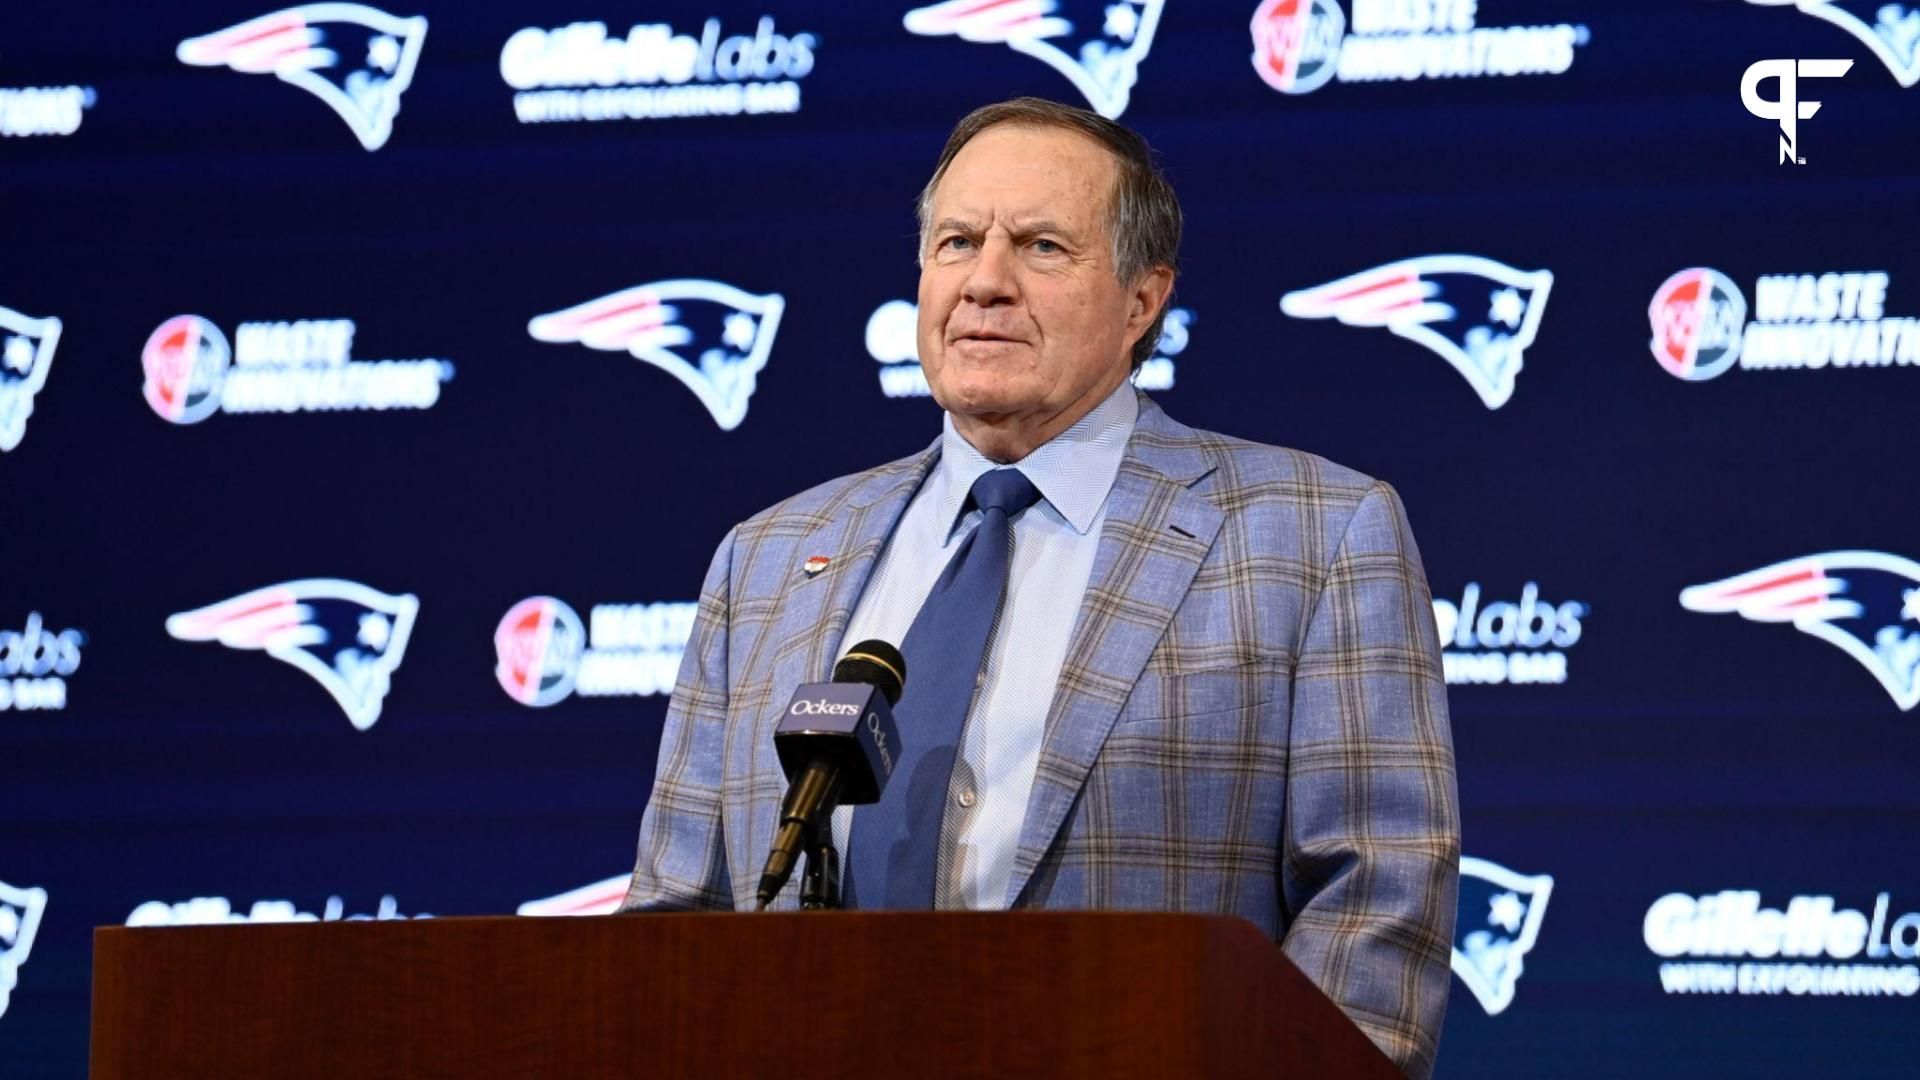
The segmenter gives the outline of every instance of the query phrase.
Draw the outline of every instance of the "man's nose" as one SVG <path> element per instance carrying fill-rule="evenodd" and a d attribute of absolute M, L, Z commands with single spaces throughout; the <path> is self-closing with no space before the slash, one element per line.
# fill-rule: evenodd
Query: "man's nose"
<path fill-rule="evenodd" d="M 1015 256 L 1014 246 L 1007 238 L 989 237 L 984 240 L 963 287 L 963 299 L 978 306 L 987 307 L 1014 303 L 1018 297 L 1014 260 Z"/>

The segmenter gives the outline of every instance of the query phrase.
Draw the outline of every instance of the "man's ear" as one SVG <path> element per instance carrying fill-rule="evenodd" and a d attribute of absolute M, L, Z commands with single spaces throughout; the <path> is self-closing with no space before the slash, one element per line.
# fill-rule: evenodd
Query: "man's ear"
<path fill-rule="evenodd" d="M 1131 341 L 1144 334 L 1161 312 L 1169 297 L 1174 281 L 1174 274 L 1171 268 L 1161 265 L 1146 270 L 1132 286 L 1126 336 Z"/>

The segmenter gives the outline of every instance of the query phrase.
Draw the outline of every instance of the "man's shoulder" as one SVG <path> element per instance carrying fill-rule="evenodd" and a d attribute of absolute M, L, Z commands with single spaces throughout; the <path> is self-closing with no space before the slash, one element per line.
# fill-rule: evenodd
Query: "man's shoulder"
<path fill-rule="evenodd" d="M 1204 479 L 1204 490 L 1233 505 L 1222 509 L 1269 501 L 1305 503 L 1322 510 L 1351 510 L 1382 483 L 1374 477 L 1311 452 L 1188 426 L 1172 419 L 1155 406 L 1152 417 L 1144 410 L 1137 435 L 1139 456 L 1168 462 L 1170 474 L 1183 471 Z"/>

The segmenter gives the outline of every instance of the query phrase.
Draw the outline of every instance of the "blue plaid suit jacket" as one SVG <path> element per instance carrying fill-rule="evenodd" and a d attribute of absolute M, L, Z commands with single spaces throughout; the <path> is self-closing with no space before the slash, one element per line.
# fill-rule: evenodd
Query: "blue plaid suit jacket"
<path fill-rule="evenodd" d="M 1459 849 L 1456 784 L 1445 694 L 1429 591 L 1401 503 L 1389 486 L 1311 455 L 1194 430 L 1175 422 L 1146 397 L 1112 491 L 1094 568 L 1053 702 L 1009 888 L 1012 907 L 1186 911 L 1238 915 L 1261 927 L 1387 1054 L 1415 1077 L 1430 1073 L 1447 996 Z M 623 910 L 750 909 L 786 784 L 769 735 L 795 686 L 827 678 L 877 555 L 938 456 L 938 442 L 925 453 L 809 489 L 739 524 L 721 544 L 709 572 L 663 734 L 655 786 L 640 827 L 637 868 Z M 814 554 L 833 561 L 812 578 L 801 567 Z M 796 882 L 780 904 L 796 905 Z"/>

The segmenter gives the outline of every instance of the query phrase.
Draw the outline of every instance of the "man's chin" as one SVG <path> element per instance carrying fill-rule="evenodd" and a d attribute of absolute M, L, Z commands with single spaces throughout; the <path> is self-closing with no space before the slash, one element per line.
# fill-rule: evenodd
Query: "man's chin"
<path fill-rule="evenodd" d="M 989 421 L 997 417 L 1015 414 L 1031 409 L 1033 402 L 1005 386 L 962 383 L 934 389 L 934 398 L 947 412 Z"/>

